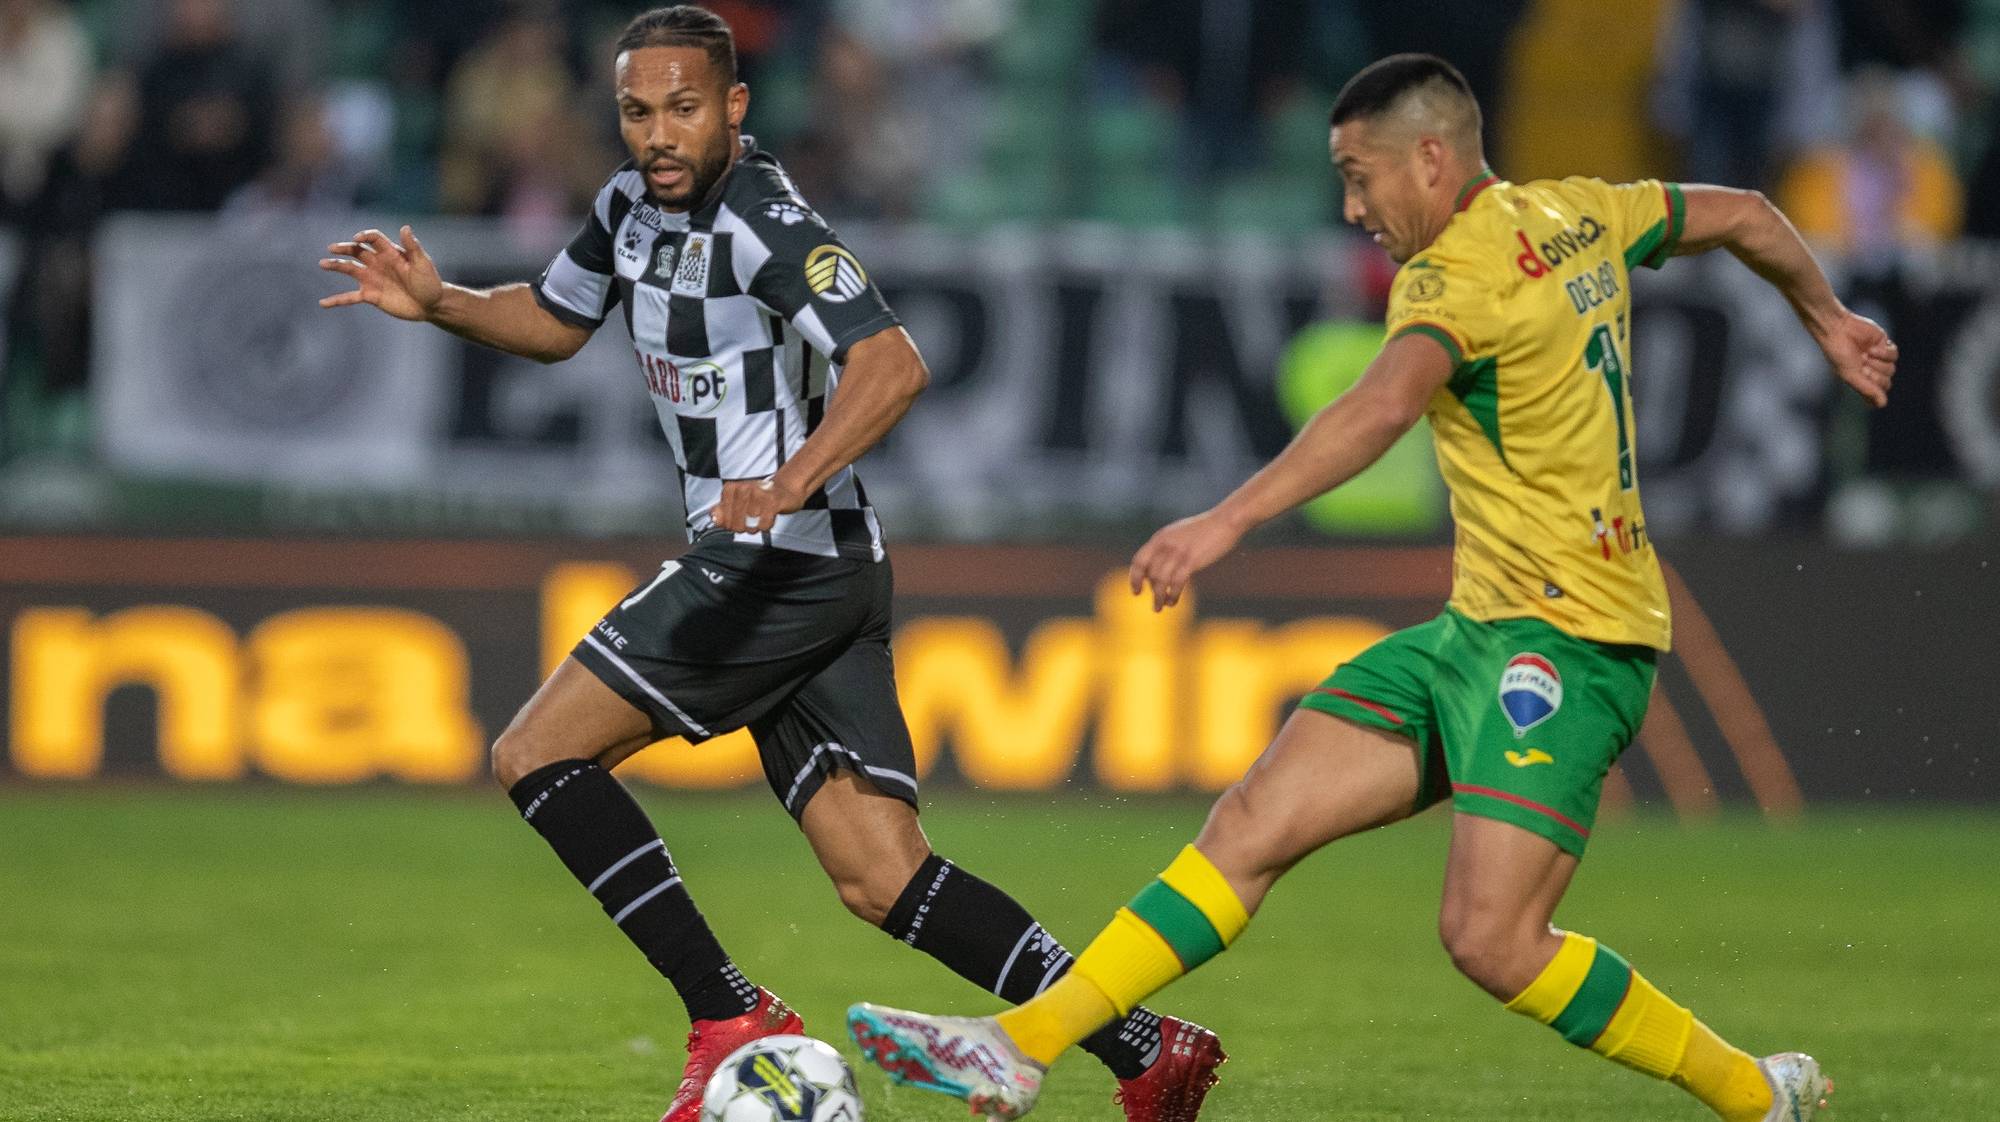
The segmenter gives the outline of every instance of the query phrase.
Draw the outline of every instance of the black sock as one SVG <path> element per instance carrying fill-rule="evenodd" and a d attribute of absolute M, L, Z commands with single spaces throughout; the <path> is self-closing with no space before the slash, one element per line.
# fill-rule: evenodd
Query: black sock
<path fill-rule="evenodd" d="M 665 846 L 645 814 L 620 783 L 594 761 L 576 759 L 546 765 L 520 780 L 508 792 L 526 821 L 538 831 L 572 873 L 594 896 L 626 935 L 680 994 L 691 1020 L 735 1018 L 756 1007 L 758 991 L 733 965 L 688 894 Z"/>
<path fill-rule="evenodd" d="M 932 956 L 958 974 L 1015 1005 L 1034 997 L 1069 969 L 1074 957 L 1006 893 L 934 854 L 926 859 L 881 924 L 888 934 Z M 1142 1074 L 1160 1054 L 1160 1016 L 1142 1008 L 1086 1037 L 1080 1046 L 1102 1061 L 1121 1080 Z"/>

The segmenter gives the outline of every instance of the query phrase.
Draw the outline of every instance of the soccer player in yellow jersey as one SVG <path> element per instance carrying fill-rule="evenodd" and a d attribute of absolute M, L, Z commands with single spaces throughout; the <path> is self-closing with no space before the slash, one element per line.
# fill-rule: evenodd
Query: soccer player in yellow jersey
<path fill-rule="evenodd" d="M 1357 384 L 1318 414 L 1278 458 L 1213 509 L 1164 528 L 1137 553 L 1130 571 L 1135 594 L 1149 585 L 1156 610 L 1174 606 L 1194 574 L 1228 553 L 1250 529 L 1354 477 L 1422 417 L 1430 418 L 1457 528 L 1453 594 L 1442 616 L 1372 645 L 1311 693 L 1243 779 L 1219 798 L 1200 836 L 1126 906 L 1049 991 L 992 1019 L 937 1017 L 858 1005 L 849 1022 L 865 1052 L 901 1081 L 962 1095 L 990 1117 L 1013 1118 L 1032 1107 L 1047 1065 L 1069 1046 L 1229 945 L 1283 872 L 1324 844 L 1450 799 L 1454 815 L 1439 927 L 1455 966 L 1509 1009 L 1548 1024 L 1570 1042 L 1687 1090 L 1728 1122 L 1810 1122 L 1830 1087 L 1813 1058 L 1793 1051 L 1757 1059 L 1731 1045 L 1594 938 L 1553 928 L 1550 921 L 1586 847 L 1605 773 L 1639 729 L 1670 626 L 1667 596 L 1640 505 L 1629 388 L 1630 271 L 1723 247 L 1784 293 L 1839 378 L 1877 407 L 1885 403 L 1898 351 L 1879 326 L 1843 307 L 1789 221 L 1760 194 L 1717 187 L 1577 178 L 1514 185 L 1497 178 L 1483 159 L 1479 108 L 1459 73 L 1433 55 L 1396 55 L 1373 64 L 1344 87 L 1332 111 L 1331 153 L 1345 185 L 1345 213 L 1399 262 L 1383 349 Z"/>

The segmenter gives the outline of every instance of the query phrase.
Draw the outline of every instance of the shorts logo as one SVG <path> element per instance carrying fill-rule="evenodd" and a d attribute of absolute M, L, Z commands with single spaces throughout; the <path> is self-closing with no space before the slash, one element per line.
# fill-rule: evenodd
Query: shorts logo
<path fill-rule="evenodd" d="M 1562 704 L 1562 683 L 1556 668 L 1543 656 L 1533 653 L 1522 653 L 1511 658 L 1505 666 L 1499 683 L 1498 698 L 1517 738 L 1554 715 Z"/>
<path fill-rule="evenodd" d="M 1539 764 L 1554 764 L 1554 758 L 1545 751 L 1535 748 L 1530 748 L 1525 753 L 1512 750 L 1505 751 L 1504 756 L 1511 765 L 1517 768 L 1523 768 Z"/>
<path fill-rule="evenodd" d="M 805 260 L 804 271 L 808 286 L 815 295 L 834 303 L 844 302 L 858 296 L 865 290 L 867 279 L 865 272 L 852 255 L 838 245 L 828 244 L 814 249 Z"/>

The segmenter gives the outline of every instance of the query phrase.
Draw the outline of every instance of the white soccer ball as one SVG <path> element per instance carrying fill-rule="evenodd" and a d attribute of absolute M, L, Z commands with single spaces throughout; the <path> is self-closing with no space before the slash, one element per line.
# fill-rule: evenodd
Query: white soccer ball
<path fill-rule="evenodd" d="M 701 1122 L 862 1122 L 863 1112 L 852 1071 L 832 1045 L 803 1035 L 777 1035 L 758 1039 L 731 1053 L 715 1070 L 705 1089 Z"/>

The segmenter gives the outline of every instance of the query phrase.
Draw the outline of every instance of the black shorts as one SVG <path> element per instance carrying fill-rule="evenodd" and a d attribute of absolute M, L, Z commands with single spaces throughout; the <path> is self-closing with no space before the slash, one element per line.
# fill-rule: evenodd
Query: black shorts
<path fill-rule="evenodd" d="M 723 534 L 705 538 L 614 607 L 573 650 L 571 656 L 651 719 L 656 734 L 700 741 L 747 726 L 754 738 L 769 785 L 795 819 L 831 773 L 843 768 L 865 776 L 877 789 L 917 806 L 914 751 L 896 693 L 889 643 L 892 573 L 889 563 L 832 558 L 736 542 Z"/>

